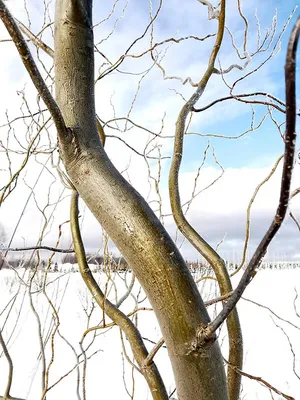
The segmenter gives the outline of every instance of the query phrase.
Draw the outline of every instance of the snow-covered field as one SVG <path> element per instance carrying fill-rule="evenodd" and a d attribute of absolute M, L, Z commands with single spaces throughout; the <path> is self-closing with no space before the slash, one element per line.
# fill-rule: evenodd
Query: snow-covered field
<path fill-rule="evenodd" d="M 79 273 L 49 273 L 45 290 L 46 295 L 40 290 L 43 285 L 44 273 L 40 271 L 32 284 L 32 309 L 28 292 L 28 273 L 21 269 L 18 277 L 13 270 L 0 270 L 0 322 L 14 365 L 14 374 L 11 394 L 28 400 L 40 400 L 42 393 L 41 385 L 42 363 L 40 352 L 38 314 L 45 348 L 46 368 L 49 373 L 49 387 L 53 386 L 47 394 L 47 400 L 84 399 L 82 392 L 83 360 L 81 345 L 86 351 L 86 399 L 152 399 L 145 383 L 139 373 L 133 369 L 127 358 L 133 359 L 125 337 L 121 340 L 119 328 L 114 327 L 89 332 L 81 344 L 83 334 L 88 327 L 96 326 L 103 318 L 102 311 L 92 303 L 91 297 L 83 284 Z M 259 271 L 247 290 L 238 307 L 244 336 L 245 359 L 244 372 L 263 379 L 280 391 L 296 399 L 300 398 L 300 319 L 296 312 L 300 313 L 300 299 L 295 299 L 298 289 L 300 293 L 300 269 L 290 269 L 274 270 L 265 269 Z M 132 292 L 120 307 L 126 314 L 137 308 L 141 309 L 132 317 L 140 329 L 149 349 L 162 337 L 149 304 L 136 281 Z M 126 292 L 132 278 L 132 273 L 112 274 L 109 281 L 107 274 L 102 272 L 94 274 L 103 289 L 107 291 L 109 298 L 114 301 L 121 298 Z M 277 394 L 255 380 L 244 377 L 241 399 L 284 399 L 283 395 Z M 155 359 L 170 393 L 175 389 L 166 349 L 162 347 Z M 6 386 L 8 369 L 5 357 L 1 352 L 0 365 L 0 395 L 3 395 Z M 207 279 L 202 285 L 201 290 L 205 299 L 217 296 L 213 281 Z M 227 357 L 225 329 L 220 332 L 219 338 L 225 358 Z M 49 298 L 57 311 L 56 318 L 48 300 Z M 216 306 L 212 306 L 208 309 L 213 317 L 216 310 Z M 257 305 L 269 306 L 270 310 Z M 79 370 L 75 367 L 79 361 Z"/>

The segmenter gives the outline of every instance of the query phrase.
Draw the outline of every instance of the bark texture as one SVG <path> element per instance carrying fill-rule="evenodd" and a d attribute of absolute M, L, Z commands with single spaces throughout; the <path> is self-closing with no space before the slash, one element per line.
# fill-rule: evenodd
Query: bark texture
<path fill-rule="evenodd" d="M 225 27 L 225 15 L 226 1 L 222 0 L 218 20 L 218 29 L 216 39 L 208 63 L 207 67 L 194 93 L 181 109 L 177 119 L 172 161 L 170 169 L 169 180 L 169 192 L 172 211 L 173 216 L 179 230 L 193 246 L 208 262 L 214 271 L 220 291 L 221 297 L 232 291 L 232 287 L 230 277 L 224 262 L 219 255 L 190 224 L 184 215 L 181 204 L 179 186 L 179 173 L 183 155 L 184 148 L 183 144 L 186 130 L 186 122 L 189 115 L 204 92 L 215 68 L 215 64 L 218 53 L 222 44 Z M 229 363 L 241 370 L 243 366 L 243 344 L 242 333 L 237 311 L 235 308 L 227 318 L 227 325 L 229 344 Z M 230 400 L 238 400 L 240 396 L 241 376 L 234 368 L 228 368 L 227 373 L 227 379 L 229 395 Z"/>
<path fill-rule="evenodd" d="M 228 400 L 228 393 L 222 357 L 217 341 L 212 341 L 199 348 L 194 346 L 196 335 L 200 327 L 209 323 L 209 317 L 194 281 L 179 251 L 147 203 L 120 174 L 109 160 L 103 148 L 98 135 L 94 101 L 94 65 L 92 19 L 92 0 L 57 0 L 55 22 L 55 53 L 56 97 L 68 129 L 59 136 L 60 151 L 67 171 L 73 183 L 80 195 L 129 263 L 148 296 L 158 319 L 167 346 L 175 377 L 178 393 L 180 400 Z"/>
<path fill-rule="evenodd" d="M 116 323 L 125 334 L 132 348 L 134 358 L 138 365 L 141 373 L 145 378 L 154 400 L 168 400 L 168 395 L 161 377 L 154 362 L 147 364 L 145 362 L 149 354 L 139 331 L 132 321 L 115 305 L 110 302 L 100 288 L 93 275 L 88 265 L 79 227 L 78 193 L 73 191 L 71 202 L 70 218 L 71 228 L 75 252 L 77 257 L 80 272 L 86 285 L 97 303 L 111 320 Z"/>

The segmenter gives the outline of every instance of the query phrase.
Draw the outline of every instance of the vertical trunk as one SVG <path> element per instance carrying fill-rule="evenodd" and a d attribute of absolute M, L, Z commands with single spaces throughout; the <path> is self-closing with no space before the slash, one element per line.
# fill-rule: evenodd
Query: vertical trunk
<path fill-rule="evenodd" d="M 161 224 L 146 202 L 117 171 L 108 158 L 101 144 L 97 131 L 94 101 L 94 69 L 92 15 L 92 0 L 57 0 L 55 22 L 55 53 L 56 97 L 68 128 L 67 135 L 59 137 L 61 154 L 68 173 L 80 195 L 129 263 L 148 296 L 159 322 L 167 346 L 175 377 L 178 393 L 180 400 L 228 400 L 228 394 L 223 363 L 217 340 L 200 349 L 193 346 L 198 328 L 210 322 L 208 315 L 196 286 L 178 250 Z"/>

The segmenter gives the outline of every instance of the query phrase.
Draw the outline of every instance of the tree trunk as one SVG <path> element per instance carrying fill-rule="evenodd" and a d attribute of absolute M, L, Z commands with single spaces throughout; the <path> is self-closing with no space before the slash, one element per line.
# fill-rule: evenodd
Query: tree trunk
<path fill-rule="evenodd" d="M 198 290 L 186 265 L 179 251 L 147 203 L 130 185 L 115 168 L 108 158 L 101 144 L 97 131 L 94 100 L 94 56 L 92 22 L 92 0 L 57 0 L 55 20 L 55 71 L 56 97 L 68 129 L 67 134 L 59 137 L 60 152 L 67 171 L 77 191 L 129 263 L 146 293 L 158 319 L 168 350 L 176 382 L 179 400 L 228 400 L 228 393 L 222 357 L 216 340 L 200 349 L 194 346 L 197 330 L 209 322 L 209 317 Z"/>

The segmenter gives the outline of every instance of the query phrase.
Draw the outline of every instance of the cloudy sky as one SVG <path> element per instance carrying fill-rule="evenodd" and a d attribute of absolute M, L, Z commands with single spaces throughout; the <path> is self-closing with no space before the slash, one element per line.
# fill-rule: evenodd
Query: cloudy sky
<path fill-rule="evenodd" d="M 198 254 L 177 233 L 171 216 L 168 195 L 168 178 L 176 118 L 185 101 L 195 90 L 190 84 L 182 82 L 189 78 L 194 82 L 199 81 L 205 69 L 214 41 L 213 36 L 203 41 L 195 39 L 215 34 L 217 26 L 216 20 L 208 20 L 207 8 L 196 0 L 165 0 L 152 29 L 132 47 L 119 69 L 99 80 L 96 85 L 96 108 L 99 116 L 106 124 L 105 131 L 108 136 L 106 150 L 117 167 L 148 201 L 176 241 L 187 259 L 198 259 Z M 245 238 L 247 208 L 256 188 L 270 173 L 283 150 L 284 114 L 274 108 L 228 100 L 218 103 L 204 111 L 193 114 L 185 138 L 183 160 L 180 177 L 181 200 L 185 211 L 191 198 L 195 195 L 187 212 L 188 221 L 215 247 L 224 238 L 220 251 L 224 257 L 239 261 Z M 34 143 L 43 154 L 31 154 L 28 163 L 19 175 L 17 185 L 1 206 L 0 221 L 3 228 L 2 240 L 6 246 L 12 240 L 12 246 L 36 244 L 41 236 L 43 245 L 53 245 L 58 235 L 58 225 L 68 220 L 69 192 L 60 182 L 56 169 L 57 155 L 49 157 L 49 148 L 55 148 L 55 134 L 47 113 L 37 94 L 4 27 L 0 24 L 0 44 L 1 48 L 0 81 L 1 88 L 0 103 L 0 179 L 2 188 L 24 162 L 26 149 L 44 122 L 47 129 L 42 130 Z M 223 76 L 214 74 L 196 108 L 202 108 L 214 101 L 229 94 L 230 88 L 234 84 L 234 94 L 266 92 L 284 101 L 284 66 L 288 36 L 300 10 L 295 10 L 290 23 L 282 35 L 282 31 L 298 1 L 252 0 L 242 2 L 242 10 L 248 21 L 247 41 L 244 47 L 245 23 L 238 12 L 237 2 L 228 2 L 226 21 L 227 28 L 216 66 L 224 70 L 234 64 L 245 66 L 245 49 L 251 60 L 244 70 L 234 69 Z M 94 6 L 95 42 L 97 46 L 95 77 L 103 72 L 123 54 L 135 39 L 143 34 L 151 15 L 155 15 L 159 1 L 97 1 Z M 282 162 L 259 192 L 251 208 L 249 254 L 254 250 L 271 222 L 278 200 Z M 53 3 L 44 11 L 44 3 L 37 0 L 9 0 L 5 2 L 15 17 L 37 34 L 43 30 L 39 36 L 53 49 Z M 288 217 L 268 253 L 268 258 L 300 258 L 300 233 L 294 221 Z M 87 250 L 91 251 L 103 247 L 103 231 L 82 204 L 83 233 Z M 53 62 L 51 57 L 29 44 L 40 70 L 49 85 L 53 84 Z M 154 64 L 149 52 L 138 58 L 130 56 L 143 54 L 152 45 L 170 38 L 179 38 L 191 37 L 178 43 L 171 41 L 156 47 L 154 54 L 160 65 Z M 61 246 L 70 246 L 69 225 L 64 224 Z M 295 197 L 289 207 L 300 220 L 300 198 Z M 293 188 L 300 187 L 299 165 L 295 161 Z M 24 115 L 34 117 L 13 120 Z M 145 160 L 144 153 L 155 158 Z M 151 132 L 159 133 L 161 137 L 157 139 Z M 231 34 L 234 38 L 235 49 L 232 44 Z M 43 232 L 45 220 L 49 223 Z"/>

